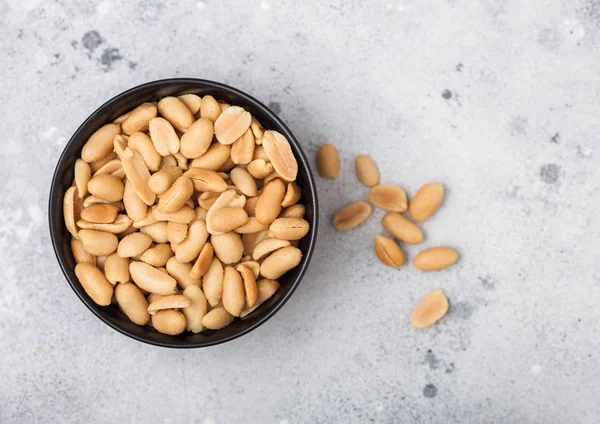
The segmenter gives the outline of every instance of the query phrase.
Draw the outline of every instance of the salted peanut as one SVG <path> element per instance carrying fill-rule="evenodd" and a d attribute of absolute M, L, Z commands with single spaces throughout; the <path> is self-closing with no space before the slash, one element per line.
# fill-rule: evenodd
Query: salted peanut
<path fill-rule="evenodd" d="M 128 258 L 140 255 L 150 247 L 152 243 L 152 238 L 145 234 L 138 232 L 127 235 L 119 243 L 117 253 L 120 257 L 124 258 Z"/>
<path fill-rule="evenodd" d="M 158 222 L 148 225 L 144 226 L 140 228 L 140 232 L 147 235 L 151 237 L 152 241 L 156 243 L 168 243 L 167 226 L 167 222 Z"/>
<path fill-rule="evenodd" d="M 117 158 L 118 158 L 118 156 L 116 152 L 112 151 L 104 157 L 96 161 L 89 163 L 90 167 L 92 173 L 96 172 L 99 169 L 104 165 L 109 162 Z"/>
<path fill-rule="evenodd" d="M 207 271 L 212 261 L 214 254 L 214 250 L 211 243 L 207 241 L 204 245 L 196 261 L 188 274 L 191 278 L 198 279 L 202 277 Z"/>
<path fill-rule="evenodd" d="M 408 206 L 406 195 L 403 189 L 394 185 L 379 185 L 370 189 L 368 196 L 370 202 L 376 206 L 389 211 L 400 212 L 406 211 Z"/>
<path fill-rule="evenodd" d="M 279 239 L 290 240 L 299 240 L 307 234 L 309 230 L 309 224 L 306 220 L 297 218 L 278 218 L 269 226 L 269 231 L 272 236 Z"/>
<path fill-rule="evenodd" d="M 247 164 L 251 162 L 254 154 L 255 144 L 255 137 L 251 129 L 248 129 L 240 138 L 233 143 L 231 151 L 231 157 L 232 161 L 236 164 Z"/>
<path fill-rule="evenodd" d="M 158 204 L 158 210 L 165 213 L 174 212 L 181 208 L 193 194 L 194 190 L 194 186 L 191 180 L 185 176 L 180 176 L 173 184 L 160 198 Z"/>
<path fill-rule="evenodd" d="M 336 148 L 331 144 L 324 144 L 317 150 L 317 169 L 320 175 L 325 178 L 336 179 L 339 174 L 340 165 L 340 161 L 338 153 Z"/>
<path fill-rule="evenodd" d="M 167 213 L 161 212 L 158 208 L 154 207 L 152 210 L 155 217 L 159 221 L 167 221 L 185 224 L 192 222 L 196 217 L 194 209 L 187 205 L 183 205 L 180 209 L 174 212 Z"/>
<path fill-rule="evenodd" d="M 77 187 L 71 186 L 65 193 L 63 200 L 63 213 L 66 227 L 73 237 L 77 239 L 79 238 L 78 233 L 77 223 L 80 219 L 80 215 L 83 208 L 81 198 L 79 197 Z"/>
<path fill-rule="evenodd" d="M 297 162 L 290 145 L 289 141 L 281 134 L 275 131 L 269 131 L 264 132 L 262 145 L 267 155 L 275 170 L 281 177 L 287 181 L 295 181 L 297 176 L 298 168 Z"/>
<path fill-rule="evenodd" d="M 245 266 L 240 264 L 236 268 L 241 276 L 243 283 L 243 290 L 245 294 L 245 303 L 244 307 L 251 307 L 255 305 L 257 300 L 258 295 L 258 291 L 256 282 L 256 278 L 252 270 Z"/>
<path fill-rule="evenodd" d="M 213 143 L 203 155 L 193 160 L 191 164 L 191 168 L 200 168 L 208 170 L 217 171 L 230 157 L 231 146 L 218 143 Z"/>
<path fill-rule="evenodd" d="M 417 328 L 422 329 L 430 327 L 442 318 L 447 312 L 449 307 L 448 300 L 443 291 L 438 289 L 427 294 L 417 305 L 413 311 L 410 318 L 412 325 Z"/>
<path fill-rule="evenodd" d="M 415 257 L 413 262 L 416 268 L 423 271 L 435 271 L 447 268 L 455 263 L 458 259 L 459 255 L 457 251 L 449 247 L 434 247 L 422 251 Z"/>
<path fill-rule="evenodd" d="M 205 210 L 210 210 L 210 209 L 214 204 L 218 198 L 220 194 L 221 193 L 211 192 L 203 192 L 198 198 L 198 203 L 201 208 Z"/>
<path fill-rule="evenodd" d="M 214 192 L 221 193 L 227 189 L 227 184 L 223 178 L 215 171 L 192 167 L 183 174 L 192 181 L 196 190 L 202 192 Z"/>
<path fill-rule="evenodd" d="M 103 126 L 93 133 L 84 145 L 81 152 L 81 158 L 88 163 L 102 159 L 110 153 L 113 147 L 113 140 L 120 132 L 120 125 L 111 123 Z"/>
<path fill-rule="evenodd" d="M 251 256 L 245 256 L 242 260 L 236 267 L 237 271 L 242 275 L 242 279 L 244 276 L 244 272 L 246 272 L 242 270 L 242 266 L 243 267 L 249 270 L 253 275 L 255 279 L 259 277 L 260 273 L 260 265 L 257 261 L 251 260 Z M 245 261 L 244 258 L 249 258 Z"/>
<path fill-rule="evenodd" d="M 177 166 L 166 166 L 161 169 L 157 172 L 151 175 L 148 181 L 148 185 L 151 191 L 159 195 L 165 193 L 172 185 L 183 173 L 182 169 Z"/>
<path fill-rule="evenodd" d="M 251 114 L 238 106 L 232 106 L 222 112 L 216 120 L 214 126 L 215 135 L 217 139 L 221 144 L 228 145 L 232 144 L 243 135 L 250 126 L 251 120 Z"/>
<path fill-rule="evenodd" d="M 438 183 L 429 183 L 422 186 L 412 199 L 408 208 L 411 217 L 417 221 L 422 222 L 426 220 L 434 214 L 441 204 L 444 198 L 444 193 L 445 191 L 443 185 Z"/>
<path fill-rule="evenodd" d="M 168 261 L 174 254 L 168 244 L 162 243 L 163 244 L 158 244 L 144 251 L 140 256 L 140 260 L 152 266 L 157 267 L 162 267 L 166 265 Z"/>
<path fill-rule="evenodd" d="M 333 226 L 339 231 L 346 231 L 356 227 L 366 220 L 372 212 L 372 207 L 367 203 L 363 201 L 359 201 L 351 204 L 337 211 L 333 218 Z"/>
<path fill-rule="evenodd" d="M 278 282 L 274 280 L 265 279 L 261 279 L 257 281 L 257 300 L 253 307 L 245 308 L 242 312 L 240 316 L 242 319 L 255 310 L 263 303 L 267 300 L 273 296 L 280 286 Z"/>
<path fill-rule="evenodd" d="M 191 305 L 182 309 L 182 313 L 185 315 L 186 321 L 186 329 L 194 333 L 198 333 L 204 330 L 205 327 L 202 324 L 202 320 L 208 311 L 207 300 L 200 287 L 194 285 L 190 285 L 183 291 L 183 295 L 193 303 Z"/>
<path fill-rule="evenodd" d="M 244 209 L 250 218 L 251 217 L 255 217 L 255 212 L 256 204 L 258 200 L 258 196 L 254 197 L 252 197 L 247 199 L 244 205 Z"/>
<path fill-rule="evenodd" d="M 82 219 L 89 222 L 100 223 L 110 223 L 114 222 L 119 211 L 119 207 L 109 204 L 95 204 L 83 209 L 80 215 Z"/>
<path fill-rule="evenodd" d="M 113 287 L 97 267 L 88 263 L 80 263 L 75 266 L 75 273 L 78 279 L 85 291 L 95 303 L 101 306 L 110 306 L 113 293 Z"/>
<path fill-rule="evenodd" d="M 299 186 L 294 182 L 290 182 L 287 186 L 286 192 L 282 201 L 282 207 L 287 207 L 291 206 L 295 204 L 300 200 L 301 196 L 301 190 Z"/>
<path fill-rule="evenodd" d="M 82 198 L 87 194 L 87 185 L 91 177 L 91 169 L 90 165 L 81 159 L 78 159 L 75 164 L 74 171 L 74 175 L 75 183 L 77 187 L 79 197 Z"/>
<path fill-rule="evenodd" d="M 300 204 L 296 204 L 287 208 L 281 212 L 280 217 L 283 218 L 294 218 L 303 219 L 305 214 L 305 206 Z"/>
<path fill-rule="evenodd" d="M 296 247 L 292 246 L 288 246 L 277 250 L 265 259 L 262 263 L 260 269 L 261 275 L 269 279 L 276 279 L 280 277 L 285 273 L 299 264 L 302 257 L 302 252 Z"/>
<path fill-rule="evenodd" d="M 167 156 L 165 156 L 161 157 L 161 164 L 159 169 L 164 169 L 162 168 L 173 166 L 173 167 L 177 167 L 178 165 L 177 160 L 171 155 Z"/>
<path fill-rule="evenodd" d="M 108 255 L 112 253 L 116 250 L 119 243 L 117 237 L 113 234 L 100 231 L 85 229 L 81 229 L 78 234 L 84 249 L 88 253 L 95 256 Z"/>
<path fill-rule="evenodd" d="M 151 140 L 157 152 L 162 156 L 172 155 L 178 152 L 180 147 L 180 141 L 172 125 L 164 118 L 157 117 L 150 121 L 149 130 Z"/>
<path fill-rule="evenodd" d="M 137 195 L 146 205 L 150 206 L 154 204 L 156 197 L 155 193 L 150 190 L 148 183 L 150 176 L 149 170 L 140 154 L 128 148 L 124 152 L 122 158 L 122 163 L 127 179 L 132 185 Z"/>
<path fill-rule="evenodd" d="M 202 98 L 197 95 L 193 94 L 186 94 L 176 97 L 185 104 L 188 108 L 192 114 L 196 114 L 200 109 L 201 105 L 201 99 Z"/>
<path fill-rule="evenodd" d="M 233 183 L 240 191 L 240 192 L 249 197 L 253 197 L 257 195 L 257 189 L 256 182 L 253 176 L 244 168 L 237 167 L 232 169 L 230 173 L 230 177 Z"/>
<path fill-rule="evenodd" d="M 180 151 L 183 156 L 189 159 L 195 159 L 206 153 L 210 146 L 213 137 L 214 129 L 212 121 L 206 118 L 200 118 L 192 124 L 182 136 L 180 142 Z"/>
<path fill-rule="evenodd" d="M 255 159 L 250 162 L 247 167 L 247 171 L 256 179 L 262 179 L 273 173 L 274 170 L 273 165 L 269 162 L 267 162 L 263 159 Z"/>
<path fill-rule="evenodd" d="M 121 283 L 126 283 L 130 281 L 129 266 L 129 260 L 120 256 L 116 253 L 111 253 L 113 254 L 108 255 L 105 261 L 104 268 L 104 272 L 106 277 L 111 284 L 115 285 L 120 282 Z"/>
<path fill-rule="evenodd" d="M 128 179 L 125 183 L 123 199 L 124 208 L 129 216 L 133 221 L 142 220 L 146 215 L 148 206 L 144 202 L 136 193 L 134 188 L 131 182 Z"/>
<path fill-rule="evenodd" d="M 211 310 L 206 314 L 202 320 L 202 325 L 208 329 L 213 330 L 218 330 L 224 328 L 230 324 L 234 320 L 234 316 L 229 313 L 224 307 L 218 307 Z"/>
<path fill-rule="evenodd" d="M 174 309 L 159 310 L 151 319 L 152 325 L 158 332 L 168 335 L 177 335 L 182 333 L 186 327 L 186 320 L 184 314 Z"/>
<path fill-rule="evenodd" d="M 102 271 L 104 271 L 104 267 L 105 261 L 107 257 L 106 255 L 101 255 L 96 257 L 96 266 Z"/>
<path fill-rule="evenodd" d="M 150 209 L 148 209 L 146 214 L 143 219 L 133 222 L 133 226 L 136 228 L 141 228 L 159 222 L 159 221 L 156 217 L 153 210 L 154 208 Z"/>
<path fill-rule="evenodd" d="M 212 234 L 222 234 L 233 230 L 247 223 L 249 219 L 243 208 L 237 207 L 224 207 L 216 210 L 211 214 L 207 223 L 207 229 L 209 225 L 213 232 Z"/>
<path fill-rule="evenodd" d="M 396 212 L 388 212 L 382 219 L 382 224 L 385 229 L 395 237 L 401 241 L 410 244 L 417 244 L 423 242 L 423 232 L 417 225 L 402 215 Z"/>
<path fill-rule="evenodd" d="M 128 318 L 137 325 L 145 326 L 151 318 L 147 310 L 148 308 L 148 302 L 139 288 L 135 284 L 129 283 L 120 284 L 115 287 L 114 293 L 118 305 Z"/>
<path fill-rule="evenodd" d="M 260 122 L 254 117 L 252 117 L 251 123 L 250 127 L 257 142 L 256 144 L 262 144 L 257 141 L 260 140 L 263 138 L 264 131 L 264 128 Z"/>
<path fill-rule="evenodd" d="M 187 237 L 178 245 L 176 252 L 176 257 L 179 262 L 184 263 L 188 263 L 197 258 L 208 238 L 209 234 L 207 230 L 205 221 L 199 220 L 192 222 L 189 227 Z"/>
<path fill-rule="evenodd" d="M 212 217 L 217 210 L 224 208 L 233 208 L 237 207 L 242 208 L 245 204 L 245 196 L 236 194 L 235 190 L 230 189 L 218 195 L 219 196 L 210 207 L 207 213 L 206 222 L 207 229 L 210 234 L 221 234 L 225 232 L 212 227 L 213 219 Z M 236 217 L 235 224 L 240 220 L 244 220 L 237 226 L 243 225 L 247 220 L 247 214 L 245 220 L 244 219 L 242 214 L 238 213 Z M 224 222 L 222 218 L 228 218 L 225 214 L 219 214 L 219 219 L 214 223 L 221 227 Z M 202 204 L 199 199 L 199 203 Z M 225 222 L 228 222 L 228 219 Z"/>
<path fill-rule="evenodd" d="M 243 281 L 238 271 L 228 265 L 224 270 L 222 300 L 223 306 L 232 316 L 239 316 L 245 305 L 245 297 Z"/>
<path fill-rule="evenodd" d="M 77 227 L 88 230 L 94 230 L 109 233 L 115 234 L 119 234 L 125 231 L 131 227 L 132 223 L 131 219 L 127 215 L 119 214 L 112 223 L 100 223 L 90 222 L 83 220 L 77 220 Z"/>
<path fill-rule="evenodd" d="M 374 248 L 375 253 L 381 262 L 386 265 L 395 268 L 402 266 L 405 262 L 406 258 L 399 245 L 391 238 L 386 236 L 379 235 L 375 237 Z"/>
<path fill-rule="evenodd" d="M 166 264 L 166 268 L 168 272 L 177 282 L 180 287 L 184 289 L 190 285 L 201 285 L 201 280 L 198 278 L 191 278 L 190 273 L 193 266 L 189 263 L 182 263 L 177 261 L 176 257 L 171 257 Z"/>
<path fill-rule="evenodd" d="M 255 214 L 258 221 L 264 224 L 269 224 L 275 220 L 281 211 L 281 204 L 285 195 L 286 187 L 282 180 L 278 178 L 276 178 L 267 183 L 262 189 L 256 204 Z"/>
<path fill-rule="evenodd" d="M 380 180 L 379 171 L 376 164 L 372 158 L 366 155 L 358 155 L 355 159 L 355 172 L 358 179 L 361 183 L 368 187 L 373 187 L 378 185 Z"/>
<path fill-rule="evenodd" d="M 143 103 L 131 111 L 121 126 L 122 129 L 125 134 L 130 135 L 136 132 L 144 132 L 148 130 L 150 121 L 157 117 L 157 106 L 152 103 Z"/>
<path fill-rule="evenodd" d="M 226 110 L 231 107 L 231 105 L 225 101 L 219 100 L 218 103 L 222 113 Z"/>
<path fill-rule="evenodd" d="M 116 202 L 122 200 L 124 189 L 124 183 L 118 178 L 107 174 L 103 174 L 92 178 L 88 184 L 88 190 L 91 194 L 111 202 Z"/>
<path fill-rule="evenodd" d="M 253 160 L 257 160 L 261 159 L 265 161 L 266 162 L 270 163 L 269 157 L 267 155 L 262 145 L 257 145 L 254 151 Z"/>
<path fill-rule="evenodd" d="M 145 263 L 132 261 L 129 265 L 130 274 L 133 281 L 142 289 L 152 293 L 156 293 L 162 295 L 176 294 L 177 281 L 169 275 L 152 266 Z"/>
<path fill-rule="evenodd" d="M 84 250 L 83 245 L 81 241 L 73 238 L 71 241 L 71 249 L 76 263 L 88 263 L 92 265 L 96 265 L 96 257 L 88 253 Z"/>
<path fill-rule="evenodd" d="M 122 158 L 127 147 L 127 140 L 124 136 L 120 135 L 116 135 L 113 141 L 113 148 L 116 153 L 119 159 L 123 160 L 122 159 Z"/>
<path fill-rule="evenodd" d="M 285 247 L 290 246 L 290 242 L 288 240 L 284 240 L 275 238 L 270 238 L 261 241 L 256 245 L 252 253 L 252 257 L 256 262 L 265 256 L 281 248 Z"/>
<path fill-rule="evenodd" d="M 244 234 L 242 237 L 242 241 L 244 249 L 243 254 L 246 255 L 251 255 L 255 249 L 256 245 L 267 238 L 267 231 L 263 231 L 256 233 Z"/>
<path fill-rule="evenodd" d="M 186 104 L 176 97 L 167 96 L 161 99 L 158 103 L 158 111 L 162 117 L 163 117 L 173 125 L 179 132 L 184 132 L 191 126 L 194 121 L 194 115 L 186 105 Z"/>
<path fill-rule="evenodd" d="M 218 103 L 213 96 L 207 95 L 202 97 L 200 109 L 200 116 L 210 120 L 214 123 L 217 119 L 221 113 L 221 109 Z"/>
<path fill-rule="evenodd" d="M 99 175 L 106 174 L 117 177 L 117 178 L 122 179 L 125 175 L 124 171 L 122 167 L 121 159 L 113 159 L 105 164 L 93 173 L 93 178 Z"/>
<path fill-rule="evenodd" d="M 186 238 L 188 230 L 188 224 L 182 224 L 174 222 L 168 222 L 167 227 L 167 236 L 169 243 L 180 243 Z"/>
<path fill-rule="evenodd" d="M 237 227 L 234 229 L 236 233 L 241 234 L 248 234 L 257 233 L 268 229 L 268 225 L 260 223 L 255 217 L 249 217 L 247 221 L 244 225 Z"/>
<path fill-rule="evenodd" d="M 212 307 L 216 306 L 221 300 L 223 285 L 223 278 L 224 274 L 223 267 L 218 258 L 214 257 L 211 262 L 208 269 L 202 278 L 202 288 L 207 300 Z"/>
<path fill-rule="evenodd" d="M 134 132 L 130 137 L 128 141 L 128 147 L 137 152 L 141 155 L 148 169 L 154 172 L 159 169 L 161 161 L 161 156 L 156 149 L 151 139 L 147 134 L 140 132 Z"/>
<path fill-rule="evenodd" d="M 155 315 L 159 310 L 174 309 L 185 308 L 192 305 L 192 301 L 184 295 L 176 294 L 165 296 L 160 298 L 149 304 L 147 309 L 150 315 Z"/>
<path fill-rule="evenodd" d="M 263 179 L 263 185 L 265 185 L 270 181 L 276 178 L 282 179 L 282 181 L 284 180 L 283 179 L 278 173 L 274 171 Z M 284 181 L 286 184 L 287 182 L 288 181 Z"/>
<path fill-rule="evenodd" d="M 211 236 L 211 241 L 215 254 L 223 264 L 232 264 L 240 261 L 243 255 L 244 247 L 240 235 L 234 232 L 229 232 L 224 234 L 215 234 Z"/>

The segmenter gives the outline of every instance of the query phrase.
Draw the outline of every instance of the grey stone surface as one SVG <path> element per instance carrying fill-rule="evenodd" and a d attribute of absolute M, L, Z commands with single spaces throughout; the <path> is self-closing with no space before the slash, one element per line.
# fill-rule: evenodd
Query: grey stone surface
<path fill-rule="evenodd" d="M 1 165 L 0 346 L 0 423 L 70 422 L 325 423 L 599 423 L 600 339 L 599 190 L 600 124 L 600 3 L 596 0 L 412 0 L 381 2 L 203 1 L 145 0 L 140 1 L 0 0 Z M 125 89 L 146 81 L 175 76 L 203 77 L 231 84 L 270 104 L 290 126 L 312 158 L 319 144 L 333 139 L 342 156 L 342 172 L 339 181 L 318 180 L 322 220 L 317 251 L 306 278 L 289 303 L 263 327 L 236 341 L 205 350 L 175 351 L 143 345 L 114 332 L 89 313 L 66 284 L 51 250 L 46 215 L 49 182 L 57 159 L 70 135 L 97 106 Z M 461 262 L 444 272 L 423 274 L 408 266 L 396 271 L 382 267 L 372 252 L 373 236 L 381 232 L 381 210 L 354 232 L 335 233 L 329 218 L 338 207 L 367 195 L 353 175 L 353 157 L 360 153 L 370 153 L 380 166 L 383 182 L 399 183 L 412 195 L 424 181 L 442 181 L 449 191 L 440 213 L 423 225 L 427 239 L 423 246 L 404 247 L 410 259 L 423 247 L 448 244 L 461 250 Z M 426 292 L 439 286 L 448 294 L 452 311 L 435 328 L 417 332 L 407 322 L 411 309 Z"/>

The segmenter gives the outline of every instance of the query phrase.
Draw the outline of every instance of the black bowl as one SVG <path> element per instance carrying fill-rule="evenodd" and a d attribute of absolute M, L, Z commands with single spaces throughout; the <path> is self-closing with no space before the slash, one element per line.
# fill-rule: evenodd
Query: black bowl
<path fill-rule="evenodd" d="M 54 249 L 63 272 L 72 288 L 79 298 L 95 315 L 112 328 L 136 340 L 155 345 L 174 348 L 193 348 L 209 346 L 229 341 L 245 334 L 256 328 L 273 316 L 291 296 L 299 284 L 309 264 L 316 240 L 318 224 L 318 205 L 315 184 L 308 162 L 297 140 L 288 128 L 275 114 L 259 101 L 236 89 L 219 83 L 200 79 L 178 78 L 150 82 L 128 90 L 108 101 L 93 113 L 78 129 L 67 144 L 57 164 L 50 189 L 49 212 L 50 233 Z M 306 218 L 310 224 L 310 231 L 300 242 L 299 247 L 303 253 L 302 261 L 298 266 L 280 278 L 281 287 L 275 294 L 244 320 L 237 319 L 226 328 L 216 331 L 206 331 L 196 334 L 186 332 L 177 336 L 162 335 L 150 327 L 140 327 L 133 323 L 114 305 L 106 307 L 98 306 L 83 290 L 74 273 L 75 262 L 70 247 L 71 237 L 65 226 L 63 216 L 63 194 L 72 185 L 74 163 L 80 156 L 82 147 L 92 133 L 100 127 L 144 102 L 155 101 L 165 96 L 185 94 L 192 93 L 202 96 L 209 94 L 220 100 L 243 107 L 259 120 L 265 128 L 275 130 L 286 136 L 297 159 L 299 168 L 297 183 L 302 189 L 302 202 L 306 207 Z"/>

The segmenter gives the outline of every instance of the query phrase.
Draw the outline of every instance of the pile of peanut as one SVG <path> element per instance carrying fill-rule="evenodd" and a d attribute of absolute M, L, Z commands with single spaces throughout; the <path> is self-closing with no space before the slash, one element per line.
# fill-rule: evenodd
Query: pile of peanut
<path fill-rule="evenodd" d="M 105 307 L 114 302 L 131 321 L 141 326 L 151 325 L 162 334 L 176 335 L 186 330 L 196 333 L 224 328 L 237 317 L 245 318 L 280 288 L 277 279 L 300 263 L 302 255 L 297 242 L 309 232 L 309 223 L 304 219 L 305 207 L 300 203 L 301 191 L 296 182 L 298 166 L 287 138 L 278 132 L 266 130 L 247 110 L 218 101 L 209 95 L 186 94 L 178 97 L 166 97 L 155 103 L 144 103 L 96 131 L 85 144 L 75 165 L 73 186 L 66 191 L 63 207 L 66 226 L 72 236 L 71 247 L 76 262 L 75 273 L 83 288 L 95 303 Z"/>
<path fill-rule="evenodd" d="M 359 201 L 351 204 L 337 211 L 333 218 L 333 226 L 340 231 L 346 231 L 356 227 L 366 220 L 372 213 L 371 204 L 388 211 L 382 219 L 382 226 L 399 241 L 408 244 L 420 244 L 424 238 L 422 229 L 413 221 L 424 222 L 436 212 L 444 199 L 444 187 L 438 183 L 430 183 L 423 185 L 409 202 L 405 191 L 397 185 L 380 184 L 379 170 L 373 159 L 365 155 L 358 155 L 355 160 L 355 172 L 359 181 L 370 189 L 368 195 L 369 202 Z M 430 327 L 448 312 L 448 301 L 442 290 L 435 290 L 424 297 L 415 308 L 411 316 L 411 323 L 418 328 Z M 448 247 L 432 247 L 422 251 L 414 258 L 413 263 L 416 268 L 423 271 L 436 271 L 449 267 L 457 261 L 459 255 L 455 249 Z M 405 264 L 406 258 L 399 244 L 390 236 L 376 235 L 374 241 L 374 251 L 379 260 L 386 265 L 396 269 Z M 336 148 L 330 144 L 323 144 L 317 152 L 317 168 L 321 176 L 335 180 L 339 176 L 340 160 Z M 401 213 L 408 212 L 412 220 Z"/>

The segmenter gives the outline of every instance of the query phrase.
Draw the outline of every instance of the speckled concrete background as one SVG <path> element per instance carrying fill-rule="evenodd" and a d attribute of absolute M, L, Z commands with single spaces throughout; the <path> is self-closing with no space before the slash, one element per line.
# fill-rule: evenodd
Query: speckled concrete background
<path fill-rule="evenodd" d="M 0 0 L 1 150 L 0 184 L 2 189 L 0 316 L 0 423 L 68 422 L 279 423 L 596 423 L 600 421 L 600 307 L 599 222 L 600 186 L 600 2 L 596 0 L 411 0 L 384 2 L 176 1 L 172 0 L 92 1 Z M 334 139 L 344 160 L 340 181 L 318 180 L 322 220 L 318 249 L 307 277 L 289 303 L 262 328 L 234 342 L 205 350 L 172 351 L 139 344 L 113 331 L 91 315 L 66 284 L 51 250 L 45 213 L 52 170 L 69 136 L 98 105 L 125 89 L 146 81 L 175 76 L 203 77 L 234 85 L 269 104 L 290 126 L 312 158 L 319 143 Z M 340 234 L 331 229 L 330 216 L 340 206 L 367 195 L 352 173 L 353 156 L 369 152 L 380 165 L 383 181 L 399 183 L 412 195 L 426 180 L 442 181 L 449 189 L 444 207 L 424 227 L 428 246 L 450 244 L 461 250 L 461 263 L 445 272 L 424 275 L 409 266 L 397 271 L 378 265 L 372 251 L 372 237 L 380 231 L 380 211 L 356 231 Z M 416 332 L 407 322 L 412 306 L 429 290 L 442 287 L 452 304 L 450 314 L 432 330 Z M 421 247 L 405 249 L 411 259 Z"/>

